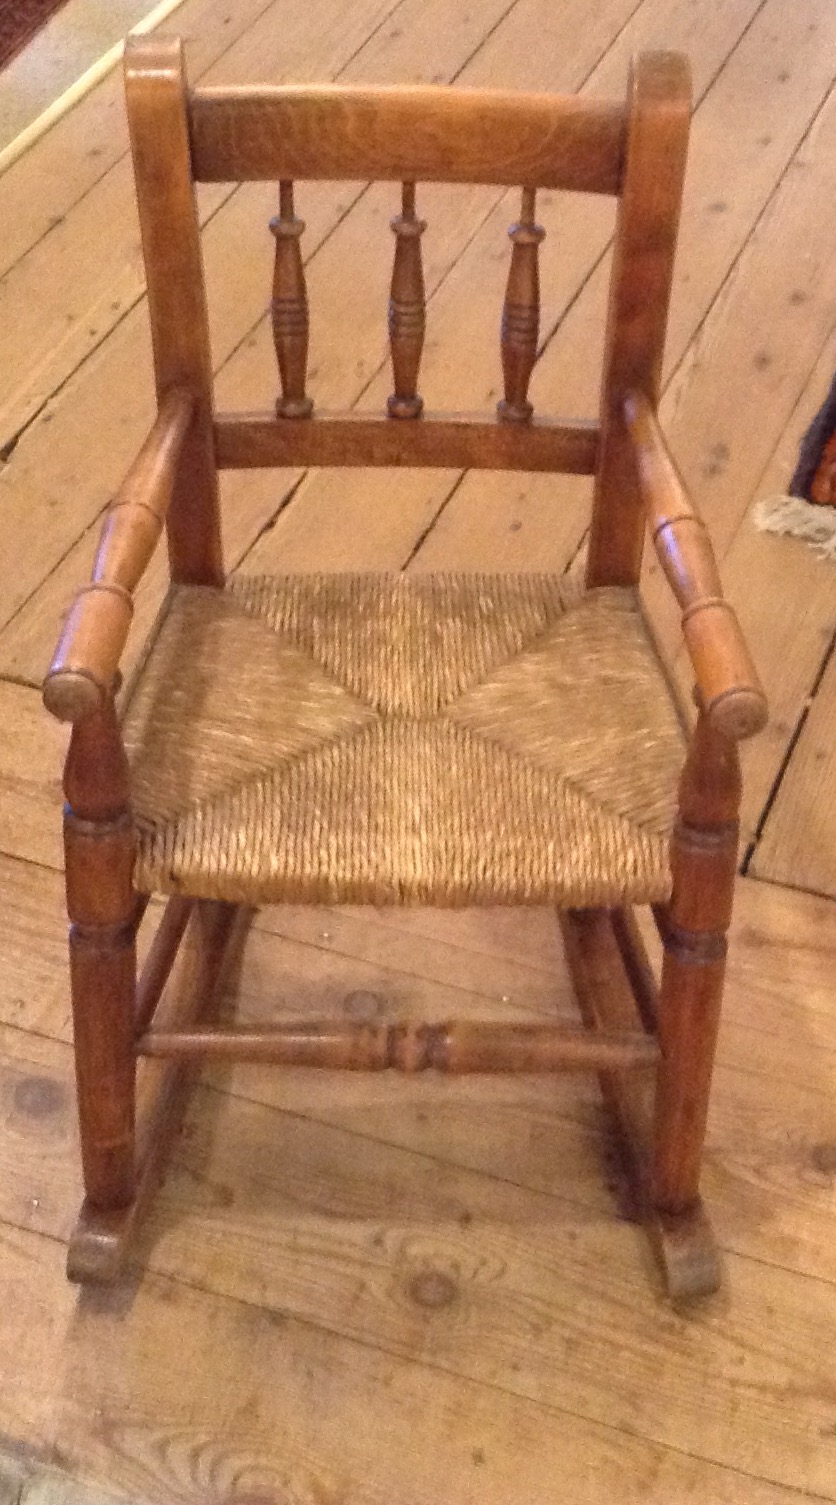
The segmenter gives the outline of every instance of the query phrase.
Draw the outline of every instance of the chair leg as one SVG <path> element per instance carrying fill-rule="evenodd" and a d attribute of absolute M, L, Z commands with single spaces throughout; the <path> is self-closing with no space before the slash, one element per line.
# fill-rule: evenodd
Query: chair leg
<path fill-rule="evenodd" d="M 120 928 L 74 924 L 70 933 L 70 967 L 78 1109 L 84 1186 L 89 1204 L 100 1209 L 122 1208 L 131 1202 L 135 1188 L 135 1089 L 136 1067 L 133 1043 L 133 1019 L 136 973 L 136 954 L 133 922 L 130 914 Z"/>
<path fill-rule="evenodd" d="M 70 924 L 70 969 L 79 1117 L 85 1190 L 91 1204 L 103 1209 L 125 1207 L 134 1195 L 135 1073 L 133 1030 L 136 972 L 135 935 L 136 899 L 131 886 L 136 837 L 128 803 L 127 771 L 113 704 L 109 703 L 74 726 L 63 782 L 67 798 L 64 825 L 67 901 Z"/>
<path fill-rule="evenodd" d="M 182 1123 L 194 1074 L 190 1062 L 140 1062 L 137 1083 L 136 1168 L 131 1199 L 124 1204 L 95 1198 L 91 1184 L 69 1245 L 68 1276 L 77 1282 L 113 1283 L 122 1273 Z M 138 990 L 138 1021 L 144 1029 L 160 1008 L 162 1028 L 186 1027 L 210 1011 L 228 977 L 230 964 L 239 958 L 251 912 L 234 905 L 213 901 L 193 901 L 171 898 L 144 967 Z M 135 1045 L 132 1009 L 130 1047 L 132 1068 Z M 165 987 L 178 957 L 177 973 Z"/>
<path fill-rule="evenodd" d="M 652 1197 L 657 1211 L 669 1215 L 684 1213 L 697 1201 L 725 969 L 725 936 L 673 930 L 670 924 L 666 929 L 659 1006 L 659 1028 L 662 1057 L 659 1069 L 655 1104 Z"/>
<path fill-rule="evenodd" d="M 656 1089 L 651 1184 L 654 1212 L 673 1230 L 699 1214 L 699 1181 L 724 980 L 727 930 L 730 921 L 737 860 L 740 774 L 736 745 L 712 730 L 703 716 L 699 718 L 680 787 L 680 813 L 672 844 L 673 895 L 660 918 L 664 951 L 659 1007 L 659 1035 L 662 1053 Z"/>

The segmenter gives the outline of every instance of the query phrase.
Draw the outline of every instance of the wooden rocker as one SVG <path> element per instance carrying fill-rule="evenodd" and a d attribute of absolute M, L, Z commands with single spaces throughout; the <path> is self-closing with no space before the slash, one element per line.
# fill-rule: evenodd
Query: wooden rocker
<path fill-rule="evenodd" d="M 85 1199 L 68 1258 L 73 1280 L 115 1279 L 171 1138 L 186 1068 L 199 1057 L 358 1070 L 481 1072 L 597 1071 L 617 1123 L 639 1199 L 674 1299 L 715 1290 L 720 1267 L 698 1187 L 736 863 L 740 782 L 737 742 L 765 725 L 766 703 L 735 617 L 722 592 L 710 543 L 665 446 L 656 412 L 689 120 L 689 68 L 676 54 L 638 57 L 626 102 L 423 87 L 374 88 L 327 86 L 186 89 L 179 41 L 134 37 L 126 48 L 127 99 L 146 268 L 159 416 L 105 519 L 92 577 L 73 604 L 44 687 L 46 707 L 73 727 L 66 769 L 65 839 L 72 995 Z M 239 914 L 274 903 L 556 905 L 583 1020 L 574 1029 L 547 1023 L 373 1025 L 340 1021 L 220 1029 L 205 1018 Z M 472 468 L 593 474 L 594 497 L 585 586 L 554 575 L 329 575 L 223 578 L 218 505 L 219 468 L 310 465 Z M 385 414 L 315 413 L 306 389 L 308 314 L 295 179 L 383 179 L 401 183 L 388 317 L 394 389 Z M 504 393 L 495 416 L 425 413 L 417 384 L 426 315 L 416 185 L 423 180 L 521 186 L 500 335 Z M 539 334 L 537 189 L 616 194 L 618 206 L 600 420 L 571 424 L 533 415 L 528 390 Z M 280 183 L 272 310 L 281 392 L 273 412 L 215 413 L 194 183 L 261 179 Z M 687 737 L 642 619 L 637 590 L 645 524 L 678 602 L 696 680 L 697 726 Z M 141 670 L 117 714 L 115 699 L 135 588 L 166 525 L 172 586 Z M 631 905 L 652 905 L 665 956 L 658 986 L 643 950 Z M 136 935 L 151 894 L 170 896 L 141 977 L 137 981 Z M 197 950 L 189 987 L 157 1008 L 184 934 Z M 165 1057 L 156 1094 L 136 1108 L 137 1057 Z"/>

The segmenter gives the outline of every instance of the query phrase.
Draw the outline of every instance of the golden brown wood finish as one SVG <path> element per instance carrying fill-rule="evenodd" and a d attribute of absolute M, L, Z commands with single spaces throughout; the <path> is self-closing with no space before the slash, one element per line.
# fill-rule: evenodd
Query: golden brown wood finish
<path fill-rule="evenodd" d="M 425 292 L 421 248 L 421 238 L 427 223 L 417 217 L 415 211 L 415 183 L 404 183 L 402 189 L 402 212 L 390 222 L 396 241 L 388 314 L 388 324 L 394 383 L 394 390 L 387 402 L 387 411 L 390 417 L 411 419 L 419 416 L 423 407 L 423 400 L 418 393 L 417 386 L 425 329 Z"/>
<path fill-rule="evenodd" d="M 767 701 L 733 608 L 725 601 L 712 545 L 704 524 L 690 500 L 648 399 L 641 393 L 629 393 L 625 403 L 625 414 L 652 537 L 660 562 L 682 612 L 682 625 L 704 710 L 715 729 L 728 737 L 741 740 L 763 729 L 768 717 Z"/>
<path fill-rule="evenodd" d="M 538 251 L 546 232 L 535 221 L 535 189 L 525 188 L 523 192 L 520 219 L 508 232 L 513 246 L 501 322 L 501 352 L 504 383 L 504 398 L 496 405 L 499 418 L 507 422 L 526 422 L 532 417 L 533 407 L 528 398 L 529 381 L 536 357 L 539 333 L 540 305 Z"/>
<path fill-rule="evenodd" d="M 612 929 L 636 1008 L 645 1030 L 653 1034 L 657 1033 L 659 1009 L 657 981 L 649 960 L 640 929 L 632 907 L 610 910 Z"/>
<path fill-rule="evenodd" d="M 681 1214 L 696 1205 L 726 960 L 726 934 L 730 920 L 736 870 L 741 777 L 736 743 L 714 730 L 708 717 L 701 713 L 691 744 L 680 788 L 679 817 L 672 843 L 673 895 L 660 917 L 664 954 L 659 1005 L 659 1031 L 662 1054 L 657 1085 L 653 1167 L 653 1197 L 655 1206 L 666 1214 Z"/>
<path fill-rule="evenodd" d="M 562 423 L 556 420 L 535 418 L 523 428 L 470 414 L 422 414 L 420 422 L 399 424 L 374 415 L 318 412 L 310 422 L 284 419 L 280 422 L 265 413 L 219 414 L 214 426 L 217 461 L 220 469 L 299 465 L 382 467 L 486 468 L 592 474 L 595 464 L 599 427 L 593 422 Z"/>
<path fill-rule="evenodd" d="M 82 1163 L 87 1201 L 96 1208 L 124 1208 L 134 1194 L 135 1063 L 133 1048 L 133 1020 L 136 967 L 136 902 L 131 881 L 136 839 L 129 807 L 128 771 L 112 701 L 109 697 L 102 708 L 83 718 L 73 729 L 65 772 L 66 806 L 64 828 L 72 1006 Z"/>
<path fill-rule="evenodd" d="M 197 900 L 177 895 L 169 899 L 139 978 L 136 999 L 134 1031 L 136 1036 L 143 1034 L 150 1024 L 175 961 L 186 928 Z"/>
<path fill-rule="evenodd" d="M 302 89 L 207 91 L 189 101 L 192 156 L 187 167 L 209 178 L 261 176 L 280 179 L 273 330 L 283 386 L 276 418 L 247 414 L 220 418 L 211 428 L 215 462 L 222 465 L 307 464 L 472 466 L 597 471 L 597 506 L 624 464 L 628 391 L 656 396 L 687 124 L 687 77 L 680 59 L 655 55 L 637 63 L 626 165 L 621 171 L 625 111 L 557 99 L 454 95 L 451 91 Z M 512 1024 L 331 1024 L 199 1029 L 182 1020 L 148 1027 L 176 953 L 186 918 L 185 904 L 170 905 L 141 986 L 136 1017 L 136 1052 L 187 1062 L 197 1056 L 411 1073 L 433 1068 L 462 1073 L 597 1069 L 631 1143 L 638 1177 L 674 1293 L 712 1289 L 717 1265 L 691 1182 L 699 1159 L 719 983 L 716 970 L 704 972 L 701 990 L 676 974 L 682 945 L 694 952 L 693 929 L 717 887 L 718 864 L 710 862 L 702 879 L 686 815 L 690 790 L 711 761 L 703 746 L 732 704 L 726 667 L 717 665 L 716 636 L 710 633 L 697 671 L 706 705 L 683 790 L 683 814 L 675 844 L 674 899 L 665 916 L 666 958 L 661 1000 L 629 913 L 569 918 L 565 929 L 587 1028 Z M 293 196 L 295 176 L 399 176 L 404 186 L 391 289 L 390 330 L 395 389 L 386 420 L 343 413 L 312 419 L 306 390 L 307 300 Z M 422 414 L 418 387 L 425 300 L 414 184 L 417 177 L 523 183 L 520 223 L 511 232 L 513 248 L 504 309 L 502 348 L 505 394 L 495 423 L 455 416 L 400 424 L 390 419 Z M 532 422 L 528 388 L 538 342 L 539 298 L 535 184 L 607 190 L 623 188 L 605 377 L 604 426 Z M 621 580 L 625 557 L 632 549 L 628 580 L 638 569 L 632 499 L 636 474 L 615 500 L 607 572 L 591 580 Z M 629 1067 L 656 1065 L 661 1078 L 655 1131 L 641 1085 L 621 1082 Z M 716 590 L 707 599 L 696 568 L 694 621 L 718 603 Z M 694 1049 L 701 1055 L 695 1091 L 681 1080 Z M 655 1026 L 658 1013 L 665 1056 L 660 1068 Z M 133 1209 L 123 1220 L 122 1244 L 135 1217 Z M 573 166 L 566 165 L 568 141 L 577 148 Z"/>
<path fill-rule="evenodd" d="M 255 88 L 218 87 L 193 90 L 188 101 L 194 174 L 199 181 L 298 179 L 429 181 L 507 184 L 522 183 L 596 193 L 616 193 L 620 185 L 624 122 L 623 107 L 581 97 L 414 85 L 378 87 L 339 85 L 302 85 Z"/>
<path fill-rule="evenodd" d="M 679 54 L 647 53 L 635 58 L 631 81 L 626 157 L 619 201 L 610 292 L 601 407 L 601 445 L 596 476 L 586 578 L 589 585 L 632 584 L 639 579 L 644 527 L 644 514 L 625 420 L 624 401 L 629 391 L 641 391 L 657 404 L 689 129 L 690 81 L 687 61 Z"/>
<path fill-rule="evenodd" d="M 70 1241 L 67 1268 L 70 1280 L 103 1284 L 114 1282 L 122 1273 L 151 1198 L 163 1172 L 168 1151 L 179 1130 L 187 1102 L 190 1079 L 188 1062 L 169 1062 L 162 1068 L 156 1063 L 140 1067 L 137 1094 L 136 1171 L 132 1198 L 127 1202 L 100 1204 L 87 1196 Z M 230 905 L 199 900 L 192 909 L 184 954 L 184 968 L 162 1006 L 165 1026 L 175 1028 L 188 1024 L 213 1008 L 226 979 L 228 966 L 248 917 Z M 181 912 L 175 907 L 169 910 L 161 925 L 166 946 L 172 941 L 171 930 L 179 927 Z M 150 957 L 146 967 L 145 997 L 150 999 L 156 966 Z"/>
<path fill-rule="evenodd" d="M 175 488 L 194 405 L 190 392 L 175 388 L 164 398 L 157 421 L 105 517 L 94 562 L 91 584 L 82 589 L 70 610 L 44 684 L 44 704 L 59 720 L 76 721 L 102 708 L 112 690 L 133 614 L 133 593 L 155 550 Z"/>
<path fill-rule="evenodd" d="M 320 1068 L 374 1071 L 391 1069 L 408 1073 L 432 1069 L 453 1074 L 474 1073 L 532 1073 L 580 1070 L 620 1071 L 656 1065 L 659 1051 L 654 1041 L 638 1031 L 626 1031 L 599 1038 L 586 1030 L 535 1024 L 415 1023 L 390 1025 L 306 1024 L 302 1022 L 268 1028 L 243 1027 L 227 1031 L 147 1032 L 137 1041 L 138 1054 L 149 1056 L 196 1056 Z"/>
<path fill-rule="evenodd" d="M 223 578 L 217 475 L 212 446 L 212 370 L 201 250 L 191 166 L 182 46 L 179 40 L 129 35 L 125 49 L 125 86 L 144 258 L 158 402 L 175 386 L 187 389 L 196 403 L 167 521 L 168 543 L 172 578 L 179 583 L 222 584 Z"/>
<path fill-rule="evenodd" d="M 306 225 L 294 213 L 294 190 L 292 181 L 281 181 L 280 186 L 280 214 L 269 222 L 275 241 L 275 262 L 271 311 L 274 341 L 281 382 L 281 395 L 276 403 L 276 415 L 285 418 L 308 418 L 314 405 L 306 393 L 309 322 L 308 302 L 300 241 Z"/>
<path fill-rule="evenodd" d="M 652 1078 L 604 1071 L 600 1077 L 604 1100 L 612 1118 L 629 1183 L 635 1212 L 646 1224 L 671 1299 L 680 1304 L 706 1296 L 719 1288 L 721 1277 L 719 1253 L 712 1230 L 697 1195 L 679 1209 L 662 1208 L 654 1194 L 654 1140 L 659 1127 L 658 1109 L 653 1106 Z M 650 982 L 644 949 L 625 911 L 569 910 L 560 915 L 567 960 L 581 1012 L 588 1029 L 629 1030 L 651 1008 L 655 1014 L 655 989 Z"/>

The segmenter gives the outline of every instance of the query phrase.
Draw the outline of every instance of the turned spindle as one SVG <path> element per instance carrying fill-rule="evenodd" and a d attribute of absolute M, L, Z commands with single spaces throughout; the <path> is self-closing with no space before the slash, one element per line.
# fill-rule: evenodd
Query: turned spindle
<path fill-rule="evenodd" d="M 388 315 L 388 324 L 394 384 L 394 391 L 387 401 L 387 411 L 391 418 L 414 418 L 420 415 L 424 402 L 416 390 L 425 332 L 425 292 L 420 239 L 426 227 L 426 222 L 415 217 L 415 183 L 403 183 L 402 188 L 402 210 L 391 222 L 396 241 Z"/>
<path fill-rule="evenodd" d="M 662 569 L 681 608 L 683 633 L 707 717 L 716 731 L 736 740 L 748 737 L 762 729 L 769 715 L 766 699 L 733 608 L 725 600 L 714 553 L 705 525 L 691 502 L 667 445 L 652 404 L 642 392 L 629 392 L 624 403 L 625 419 L 654 546 Z"/>
<path fill-rule="evenodd" d="M 44 685 L 44 703 L 59 720 L 76 721 L 104 708 L 114 684 L 133 615 L 133 592 L 154 552 L 175 490 L 195 401 L 188 392 L 175 388 L 164 398 L 156 421 L 105 517 L 95 558 L 92 581 L 81 589 L 69 612 Z"/>
<path fill-rule="evenodd" d="M 282 392 L 276 404 L 277 416 L 290 418 L 305 418 L 311 416 L 313 403 L 306 393 L 309 323 L 307 294 L 300 244 L 306 223 L 294 215 L 293 182 L 283 180 L 280 184 L 280 214 L 269 222 L 276 243 L 272 306 L 272 326 Z"/>
<path fill-rule="evenodd" d="M 526 422 L 532 417 L 533 407 L 528 398 L 528 387 L 537 352 L 540 316 L 538 250 L 546 231 L 535 223 L 535 189 L 523 188 L 520 220 L 508 232 L 513 245 L 501 325 L 501 352 L 504 383 L 504 399 L 497 404 L 499 419 L 511 422 Z"/>

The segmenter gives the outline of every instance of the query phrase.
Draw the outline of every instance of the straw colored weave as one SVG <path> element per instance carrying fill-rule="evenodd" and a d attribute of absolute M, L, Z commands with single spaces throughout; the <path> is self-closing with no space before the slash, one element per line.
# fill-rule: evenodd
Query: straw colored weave
<path fill-rule="evenodd" d="M 301 902 L 553 903 L 576 906 L 664 900 L 670 892 L 668 842 L 683 748 L 679 725 L 632 591 L 608 587 L 580 595 L 554 576 L 338 575 L 234 579 L 226 590 L 178 587 L 124 723 L 141 839 L 135 881 L 141 891 L 179 892 L 249 903 Z"/>

